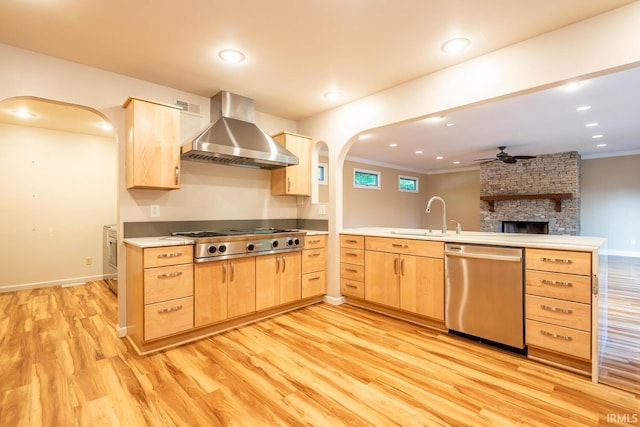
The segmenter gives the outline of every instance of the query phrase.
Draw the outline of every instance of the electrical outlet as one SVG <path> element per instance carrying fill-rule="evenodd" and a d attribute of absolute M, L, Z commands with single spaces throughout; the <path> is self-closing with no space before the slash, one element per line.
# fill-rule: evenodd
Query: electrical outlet
<path fill-rule="evenodd" d="M 92 265 L 92 257 L 86 257 L 85 260 L 85 265 L 90 266 L 88 265 Z"/>
<path fill-rule="evenodd" d="M 160 217 L 160 205 L 150 205 L 150 216 L 153 217 Z"/>
<path fill-rule="evenodd" d="M 321 215 L 326 215 L 326 205 L 324 204 L 319 204 L 318 207 L 318 213 Z"/>

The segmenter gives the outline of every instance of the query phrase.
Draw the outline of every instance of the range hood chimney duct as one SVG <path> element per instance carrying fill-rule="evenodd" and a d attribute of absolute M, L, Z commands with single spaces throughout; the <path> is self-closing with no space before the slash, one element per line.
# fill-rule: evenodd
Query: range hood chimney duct
<path fill-rule="evenodd" d="M 255 125 L 255 115 L 254 100 L 225 91 L 221 91 L 211 98 L 210 110 L 211 122 L 205 129 L 198 132 L 181 147 L 181 158 L 185 160 L 216 163 L 237 166 L 267 169 L 275 169 L 299 164 L 298 158 Z"/>

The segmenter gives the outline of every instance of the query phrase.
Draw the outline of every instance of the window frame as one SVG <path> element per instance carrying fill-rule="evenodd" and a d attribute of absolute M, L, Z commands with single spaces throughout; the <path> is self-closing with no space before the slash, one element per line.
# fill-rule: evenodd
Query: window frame
<path fill-rule="evenodd" d="M 356 188 L 368 189 L 381 190 L 381 171 L 375 171 L 358 168 L 353 168 L 353 187 Z M 357 173 L 372 175 L 377 175 L 377 186 L 370 186 L 358 184 L 356 183 L 356 179 Z"/>
<path fill-rule="evenodd" d="M 327 173 L 328 169 L 328 164 L 326 163 L 319 162 L 318 165 L 318 169 L 323 169 L 324 173 L 323 174 L 323 178 L 325 179 L 320 179 L 319 174 L 318 175 L 318 184 L 321 185 L 328 185 L 328 177 Z"/>
<path fill-rule="evenodd" d="M 398 178 L 398 191 L 403 192 L 415 193 L 419 193 L 419 178 L 405 175 L 399 175 Z M 401 188 L 401 182 L 403 179 L 406 180 L 414 181 L 415 183 L 415 189 L 405 189 Z"/>

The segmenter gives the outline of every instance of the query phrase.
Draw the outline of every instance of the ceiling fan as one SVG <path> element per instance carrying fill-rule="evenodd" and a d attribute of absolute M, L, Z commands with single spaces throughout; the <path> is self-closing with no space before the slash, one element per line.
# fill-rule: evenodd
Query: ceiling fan
<path fill-rule="evenodd" d="M 475 161 L 485 162 L 489 161 L 498 160 L 502 161 L 502 162 L 511 164 L 517 162 L 517 160 L 532 159 L 537 156 L 524 155 L 512 156 L 505 152 L 506 146 L 501 146 L 497 148 L 501 151 L 493 158 L 475 159 Z"/>

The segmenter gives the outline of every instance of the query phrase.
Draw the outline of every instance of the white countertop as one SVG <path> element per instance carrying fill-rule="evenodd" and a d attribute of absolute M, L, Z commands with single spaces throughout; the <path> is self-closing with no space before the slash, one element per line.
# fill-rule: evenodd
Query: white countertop
<path fill-rule="evenodd" d="M 606 238 L 581 236 L 555 235 L 511 233 L 501 233 L 470 231 L 464 231 L 458 236 L 454 230 L 449 230 L 446 234 L 442 234 L 440 230 L 435 230 L 431 233 L 423 229 L 394 228 L 380 227 L 345 228 L 340 233 L 347 234 L 383 237 L 405 238 L 410 239 L 441 241 L 448 243 L 462 243 L 522 247 L 530 247 L 552 249 L 575 250 L 582 250 L 593 251 L 605 246 Z"/>
<path fill-rule="evenodd" d="M 130 238 L 124 239 L 124 243 L 143 248 L 184 245 L 190 245 L 195 243 L 193 239 L 175 236 L 155 236 L 157 237 L 152 237 Z M 299 230 L 306 233 L 307 236 L 327 234 L 329 233 L 327 231 L 309 230 Z"/>

